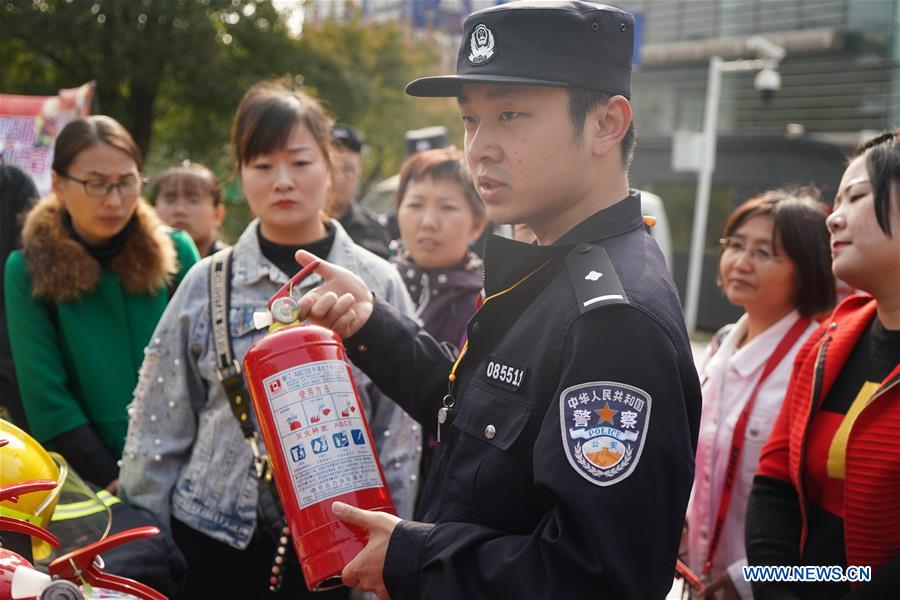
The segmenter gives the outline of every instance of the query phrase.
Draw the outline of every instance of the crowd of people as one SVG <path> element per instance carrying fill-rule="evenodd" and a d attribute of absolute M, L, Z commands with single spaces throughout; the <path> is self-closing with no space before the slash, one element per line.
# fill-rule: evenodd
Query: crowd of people
<path fill-rule="evenodd" d="M 234 391 L 246 386 L 236 365 L 263 334 L 252 317 L 302 265 L 321 258 L 315 273 L 294 290 L 303 320 L 331 327 L 343 338 L 397 516 L 335 505 L 337 516 L 369 532 L 369 545 L 342 573 L 346 588 L 320 593 L 322 598 L 569 598 L 661 599 L 672 585 L 676 559 L 701 582 L 686 593 L 695 598 L 772 599 L 891 598 L 900 590 L 900 241 L 900 130 L 868 139 L 850 158 L 833 200 L 810 186 L 775 189 L 746 200 L 732 212 L 722 228 L 716 283 L 742 316 L 716 333 L 695 365 L 672 278 L 627 179 L 636 139 L 629 101 L 633 17 L 623 11 L 575 1 L 560 7 L 525 1 L 482 10 L 466 19 L 456 75 L 418 79 L 406 89 L 412 96 L 457 96 L 466 133 L 463 151 L 451 146 L 412 152 L 401 168 L 395 202 L 396 237 L 359 203 L 365 139 L 353 126 L 334 122 L 316 97 L 277 81 L 260 82 L 245 93 L 231 127 L 234 171 L 253 218 L 231 247 L 219 236 L 225 213 L 221 183 L 208 167 L 186 160 L 145 182 L 141 152 L 125 128 L 107 115 L 76 118 L 55 139 L 51 193 L 41 200 L 27 176 L 11 165 L 0 165 L 3 276 L 0 330 L 0 390 L 4 416 L 62 455 L 91 485 L 117 495 L 170 535 L 188 563 L 186 579 L 170 585 L 178 597 L 298 598 L 310 594 L 270 504 L 278 497 L 254 467 L 258 456 L 234 410 Z M 750 581 L 745 567 L 757 565 L 870 566 L 871 581 Z M 226 352 L 215 337 L 213 271 L 226 264 Z M 479 247 L 489 221 L 514 225 L 513 239 L 492 235 Z M 533 45 L 552 31 L 561 53 L 548 58 Z"/>

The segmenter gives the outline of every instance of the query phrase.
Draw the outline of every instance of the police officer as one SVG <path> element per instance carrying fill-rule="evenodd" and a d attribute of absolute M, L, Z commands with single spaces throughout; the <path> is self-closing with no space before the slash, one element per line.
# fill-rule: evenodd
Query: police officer
<path fill-rule="evenodd" d="M 356 198 L 359 194 L 362 171 L 362 149 L 364 144 L 362 135 L 354 128 L 348 125 L 337 123 L 332 128 L 334 167 L 333 193 L 329 210 L 332 217 L 338 220 L 355 243 L 383 258 L 388 258 L 390 238 L 387 231 L 370 212 L 359 204 Z"/>
<path fill-rule="evenodd" d="M 468 16 L 455 76 L 420 78 L 406 87 L 413 96 L 457 96 L 464 124 L 466 159 L 492 221 L 528 224 L 538 239 L 536 246 L 492 236 L 486 244 L 485 301 L 468 325 L 468 342 L 456 356 L 369 292 L 353 274 L 325 263 L 318 270 L 326 282 L 300 300 L 302 314 L 341 333 L 355 363 L 441 441 L 414 522 L 334 503 L 337 516 L 370 532 L 368 546 L 343 570 L 343 582 L 386 598 L 473 599 L 525 598 L 660 599 L 669 590 L 691 484 L 700 405 L 699 386 L 675 288 L 660 250 L 643 227 L 639 194 L 628 189 L 627 166 L 634 135 L 629 102 L 634 23 L 631 13 L 574 0 L 506 3 Z M 307 265 L 312 255 L 298 253 L 298 261 Z"/>

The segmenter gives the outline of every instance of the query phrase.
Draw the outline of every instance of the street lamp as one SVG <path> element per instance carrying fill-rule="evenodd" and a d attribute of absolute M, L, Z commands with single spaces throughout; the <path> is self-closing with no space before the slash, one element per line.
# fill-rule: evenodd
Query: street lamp
<path fill-rule="evenodd" d="M 760 58 L 749 60 L 724 61 L 720 56 L 710 57 L 702 137 L 702 159 L 699 167 L 686 290 L 685 319 L 688 332 L 692 335 L 696 329 L 702 268 L 712 176 L 715 169 L 717 126 L 722 77 L 726 72 L 758 71 L 754 84 L 764 101 L 769 101 L 780 87 L 781 78 L 777 69 L 786 52 L 784 48 L 761 36 L 750 37 L 746 45 L 748 49 L 757 52 Z"/>

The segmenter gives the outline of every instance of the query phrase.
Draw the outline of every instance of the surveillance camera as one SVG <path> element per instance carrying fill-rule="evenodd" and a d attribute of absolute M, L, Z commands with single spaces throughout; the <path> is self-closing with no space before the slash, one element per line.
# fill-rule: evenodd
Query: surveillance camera
<path fill-rule="evenodd" d="M 773 99 L 776 93 L 781 87 L 781 78 L 780 74 L 777 70 L 770 68 L 765 68 L 758 72 L 755 78 L 754 83 L 755 89 L 759 91 L 762 100 L 768 103 Z"/>
<path fill-rule="evenodd" d="M 746 42 L 747 48 L 756 52 L 763 58 L 773 59 L 777 61 L 784 59 L 786 52 L 785 48 L 762 36 L 756 35 L 749 38 Z"/>

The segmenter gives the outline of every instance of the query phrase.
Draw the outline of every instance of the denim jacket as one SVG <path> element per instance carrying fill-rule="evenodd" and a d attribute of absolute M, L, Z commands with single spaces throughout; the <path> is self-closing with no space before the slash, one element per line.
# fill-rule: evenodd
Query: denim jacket
<path fill-rule="evenodd" d="M 119 480 L 120 494 L 134 505 L 148 510 L 168 525 L 171 517 L 235 548 L 246 548 L 256 527 L 257 484 L 252 455 L 215 372 L 216 363 L 209 318 L 208 280 L 211 261 L 207 257 L 189 271 L 163 315 L 147 349 L 134 395 Z M 410 518 L 417 489 L 417 478 L 421 449 L 421 427 L 378 390 L 358 368 L 352 368 L 388 484 L 400 516 Z M 264 310 L 268 300 L 287 280 L 287 276 L 261 254 L 255 220 L 247 227 L 234 247 L 230 317 L 230 331 L 235 357 L 240 363 L 251 344 L 266 333 L 253 327 L 253 312 Z M 400 276 L 390 264 L 353 243 L 338 221 L 330 220 L 336 236 L 327 260 L 357 273 L 375 294 L 409 316 L 415 312 Z M 298 297 L 322 281 L 313 273 L 293 293 Z"/>

